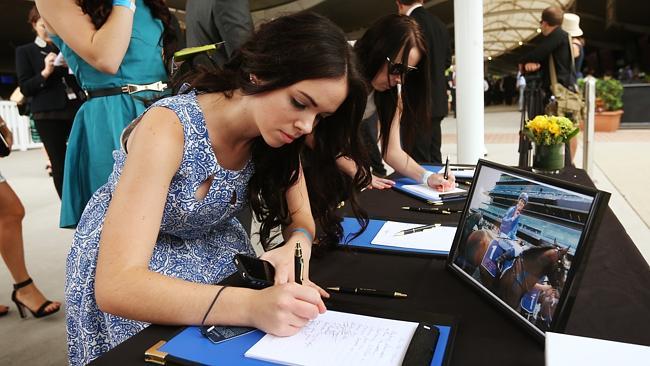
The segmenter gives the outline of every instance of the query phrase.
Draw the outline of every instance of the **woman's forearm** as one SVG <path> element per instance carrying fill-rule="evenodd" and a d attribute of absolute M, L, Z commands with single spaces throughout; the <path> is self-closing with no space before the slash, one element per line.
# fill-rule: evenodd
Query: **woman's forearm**
<path fill-rule="evenodd" d="M 392 167 L 396 171 L 402 175 L 410 178 L 416 180 L 414 181 L 420 182 L 422 178 L 422 174 L 426 171 L 422 167 L 405 152 L 403 150 L 391 149 L 389 148 L 386 155 L 384 159 L 388 165 Z"/>
<path fill-rule="evenodd" d="M 89 64 L 100 71 L 111 74 L 115 74 L 122 62 L 129 45 L 132 31 L 134 12 L 125 6 L 114 6 L 106 21 L 100 28 L 96 29 L 88 15 L 84 13 L 74 0 L 56 1 L 36 0 L 37 6 L 41 15 L 46 22 L 49 31 L 58 35 L 72 50 Z"/>
<path fill-rule="evenodd" d="M 95 287 L 97 304 L 102 311 L 126 318 L 151 323 L 177 325 L 199 325 L 201 321 L 219 287 L 211 285 L 194 283 L 156 273 L 144 268 L 119 270 L 108 273 L 98 270 Z M 230 288 L 225 290 L 219 299 L 218 303 L 208 317 L 205 324 L 242 325 L 251 325 L 250 315 L 247 309 L 252 290 L 240 288 Z"/>

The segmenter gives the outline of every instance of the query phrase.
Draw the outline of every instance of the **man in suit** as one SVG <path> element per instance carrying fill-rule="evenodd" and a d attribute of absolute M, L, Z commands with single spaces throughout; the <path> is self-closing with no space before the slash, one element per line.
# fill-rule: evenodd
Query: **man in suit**
<path fill-rule="evenodd" d="M 188 48 L 226 41 L 224 45 L 219 48 L 211 57 L 217 65 L 222 66 L 242 44 L 246 41 L 253 31 L 253 24 L 248 0 L 191 0 L 186 3 L 186 39 Z"/>
<path fill-rule="evenodd" d="M 451 51 L 448 32 L 444 23 L 438 18 L 423 8 L 423 0 L 396 0 L 399 14 L 413 17 L 421 27 L 427 44 L 428 57 L 430 61 L 432 107 L 431 114 L 432 118 L 430 127 L 426 129 L 431 133 L 418 133 L 414 146 L 406 150 L 419 163 L 425 162 L 442 163 L 441 148 L 441 121 L 448 113 L 448 103 L 445 71 L 451 64 Z"/>

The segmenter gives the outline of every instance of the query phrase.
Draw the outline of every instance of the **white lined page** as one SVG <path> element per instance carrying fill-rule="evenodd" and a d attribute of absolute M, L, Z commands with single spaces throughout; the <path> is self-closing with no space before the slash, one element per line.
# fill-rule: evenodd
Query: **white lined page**
<path fill-rule="evenodd" d="M 303 328 L 295 335 L 288 337 L 279 337 L 267 334 L 245 353 L 246 357 L 288 365 L 321 366 L 327 365 L 386 366 L 401 365 L 407 349 L 418 323 L 339 312 L 330 310 L 320 315 Z"/>

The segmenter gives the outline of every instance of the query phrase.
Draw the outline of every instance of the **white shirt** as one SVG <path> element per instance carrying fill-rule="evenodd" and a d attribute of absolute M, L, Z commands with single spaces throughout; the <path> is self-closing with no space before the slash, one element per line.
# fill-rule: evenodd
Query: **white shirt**
<path fill-rule="evenodd" d="M 523 74 L 519 73 L 519 75 L 517 79 L 516 87 L 519 88 L 525 88 L 526 86 L 526 82 L 525 78 Z"/>
<path fill-rule="evenodd" d="M 372 91 L 368 96 L 366 106 L 362 120 L 363 119 L 364 120 L 368 118 L 373 115 L 376 111 L 376 106 L 374 102 L 374 91 Z"/>

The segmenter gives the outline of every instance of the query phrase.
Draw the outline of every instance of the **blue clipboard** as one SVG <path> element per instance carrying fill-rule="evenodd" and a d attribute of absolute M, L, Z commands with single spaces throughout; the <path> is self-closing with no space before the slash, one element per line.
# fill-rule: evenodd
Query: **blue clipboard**
<path fill-rule="evenodd" d="M 343 230 L 343 239 L 339 246 L 365 250 L 378 251 L 386 251 L 394 253 L 405 253 L 422 254 L 440 256 L 448 256 L 449 251 L 415 249 L 399 247 L 394 247 L 382 245 L 373 245 L 371 242 L 382 227 L 386 221 L 382 220 L 370 219 L 367 228 L 361 235 L 356 238 L 352 239 L 353 235 L 361 229 L 360 225 L 355 218 L 344 217 L 342 224 Z"/>
<path fill-rule="evenodd" d="M 180 360 L 207 365 L 241 365 L 245 366 L 270 365 L 276 365 L 274 363 L 244 357 L 245 352 L 264 336 L 264 332 L 257 330 L 251 333 L 226 341 L 216 344 L 211 342 L 202 336 L 198 327 L 187 327 L 163 345 L 158 350 L 169 354 Z M 448 344 L 451 337 L 452 327 L 445 325 L 435 325 L 439 332 L 439 336 L 430 366 L 441 366 L 445 360 L 446 351 L 450 348 Z"/>

